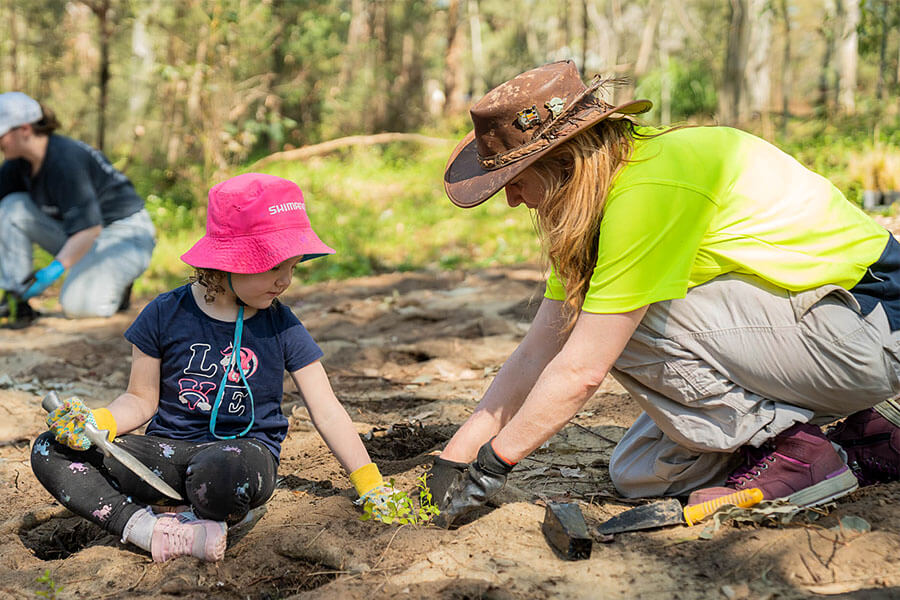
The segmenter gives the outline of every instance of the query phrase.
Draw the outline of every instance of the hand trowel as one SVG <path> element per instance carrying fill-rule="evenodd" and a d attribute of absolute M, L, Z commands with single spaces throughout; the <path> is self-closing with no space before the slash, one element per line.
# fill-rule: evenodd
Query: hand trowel
<path fill-rule="evenodd" d="M 763 500 L 763 492 L 758 488 L 742 490 L 701 503 L 683 507 L 677 499 L 672 498 L 654 502 L 625 511 L 600 524 L 595 531 L 600 534 L 604 535 L 684 524 L 691 526 L 712 514 L 721 507 L 728 504 L 740 507 L 750 507 Z"/>
<path fill-rule="evenodd" d="M 183 501 L 181 495 L 164 481 L 155 473 L 131 454 L 108 440 L 106 431 L 99 430 L 90 423 L 85 423 L 84 428 L 86 437 L 107 456 L 115 459 L 134 473 L 144 481 L 161 493 L 168 497 L 176 500 Z M 62 405 L 55 391 L 51 391 L 42 399 L 42 407 L 49 413 Z"/>

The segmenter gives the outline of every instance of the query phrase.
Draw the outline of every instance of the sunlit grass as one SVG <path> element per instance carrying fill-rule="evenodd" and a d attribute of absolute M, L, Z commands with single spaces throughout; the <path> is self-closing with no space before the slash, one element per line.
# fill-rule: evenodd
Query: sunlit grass
<path fill-rule="evenodd" d="M 431 268 L 473 268 L 496 264 L 510 264 L 539 260 L 539 247 L 527 209 L 511 210 L 501 196 L 476 208 L 464 210 L 451 205 L 444 192 L 442 178 L 444 163 L 451 148 L 407 147 L 389 147 L 383 152 L 364 150 L 308 161 L 273 165 L 265 171 L 294 181 L 303 189 L 313 227 L 322 239 L 337 251 L 335 255 L 303 264 L 300 269 L 307 280 L 348 277 L 386 271 Z"/>
<path fill-rule="evenodd" d="M 431 269 L 462 269 L 540 261 L 540 246 L 533 229 L 529 212 L 523 208 L 509 209 L 502 194 L 473 209 L 459 209 L 451 204 L 443 191 L 442 176 L 445 162 L 453 147 L 452 141 L 445 146 L 423 146 L 403 143 L 344 151 L 309 160 L 277 163 L 266 166 L 262 171 L 295 181 L 303 190 L 312 224 L 321 238 L 338 252 L 334 255 L 310 261 L 298 267 L 298 279 L 308 281 L 345 278 L 398 270 Z M 789 141 L 780 141 L 778 145 L 809 167 L 830 179 L 855 203 L 860 204 L 864 184 L 853 168 L 875 149 L 900 147 L 900 124 L 882 122 L 873 129 L 868 118 L 840 120 L 796 119 L 791 123 Z M 183 283 L 191 271 L 179 258 L 204 232 L 206 189 L 196 191 L 195 209 L 182 198 L 155 197 L 148 193 L 148 207 L 159 231 L 158 244 L 149 269 L 136 283 L 136 294 L 150 296 Z"/>
<path fill-rule="evenodd" d="M 501 195 L 473 209 L 460 209 L 451 204 L 444 193 L 442 179 L 444 164 L 453 146 L 426 147 L 399 144 L 380 149 L 369 148 L 334 154 L 301 162 L 283 162 L 266 166 L 262 171 L 294 181 L 302 188 L 313 228 L 324 242 L 336 250 L 336 254 L 304 263 L 297 268 L 298 279 L 308 281 L 345 278 L 398 270 L 476 268 L 485 266 L 540 261 L 540 246 L 534 232 L 529 211 L 523 208 L 510 209 Z M 158 242 L 150 267 L 137 284 L 136 293 L 149 296 L 183 283 L 191 271 L 179 258 L 204 232 L 204 210 L 197 210 L 194 221 L 180 219 L 178 227 L 167 227 L 165 221 L 170 221 L 161 204 L 153 215 L 159 231 Z"/>

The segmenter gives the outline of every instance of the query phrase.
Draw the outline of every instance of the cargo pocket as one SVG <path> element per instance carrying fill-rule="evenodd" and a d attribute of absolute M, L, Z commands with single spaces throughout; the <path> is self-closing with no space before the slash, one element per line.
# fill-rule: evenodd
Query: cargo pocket
<path fill-rule="evenodd" d="M 790 299 L 796 320 L 809 334 L 826 341 L 839 344 L 847 340 L 853 340 L 863 333 L 868 337 L 872 334 L 864 331 L 872 326 L 862 317 L 859 303 L 849 291 L 837 285 L 828 285 L 801 292 L 790 292 Z"/>
<path fill-rule="evenodd" d="M 866 320 L 881 331 L 883 335 L 883 341 L 885 370 L 888 375 L 893 397 L 895 398 L 900 396 L 900 331 L 894 332 L 890 331 L 890 325 L 883 307 L 879 304 L 870 314 L 866 316 Z"/>

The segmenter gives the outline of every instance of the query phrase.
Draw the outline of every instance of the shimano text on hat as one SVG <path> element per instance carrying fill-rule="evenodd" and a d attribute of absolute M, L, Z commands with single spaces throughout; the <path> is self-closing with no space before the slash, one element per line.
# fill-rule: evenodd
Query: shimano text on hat
<path fill-rule="evenodd" d="M 268 212 L 272 215 L 287 211 L 296 210 L 305 211 L 305 203 L 301 202 L 288 202 L 285 203 L 268 207 Z"/>

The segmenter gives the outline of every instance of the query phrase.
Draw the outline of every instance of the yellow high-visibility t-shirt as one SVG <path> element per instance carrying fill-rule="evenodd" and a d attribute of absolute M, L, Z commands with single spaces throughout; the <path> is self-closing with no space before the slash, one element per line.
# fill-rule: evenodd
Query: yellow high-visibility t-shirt
<path fill-rule="evenodd" d="M 684 297 L 688 289 L 730 272 L 756 275 L 786 290 L 799 291 L 834 283 L 850 290 L 881 255 L 891 234 L 844 197 L 834 185 L 770 143 L 745 132 L 727 127 L 694 127 L 678 129 L 647 139 L 637 139 L 631 160 L 618 174 L 610 190 L 600 228 L 597 262 L 582 309 L 594 313 L 622 313 L 659 301 Z M 563 301 L 566 291 L 554 272 L 550 273 L 544 296 Z M 658 130 L 638 127 L 638 132 L 652 134 Z"/>

